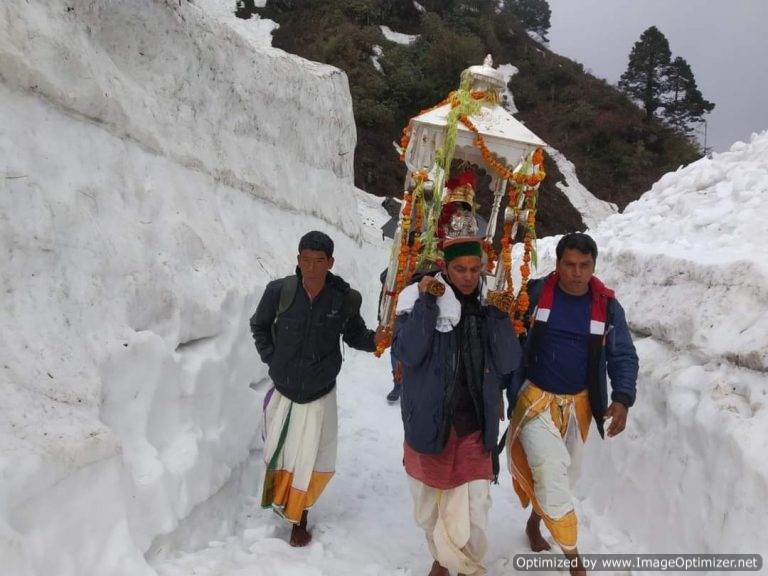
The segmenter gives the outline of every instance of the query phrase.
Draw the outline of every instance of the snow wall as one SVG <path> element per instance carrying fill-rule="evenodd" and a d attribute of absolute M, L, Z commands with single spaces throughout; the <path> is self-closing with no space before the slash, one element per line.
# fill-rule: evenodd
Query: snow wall
<path fill-rule="evenodd" d="M 150 575 L 144 552 L 214 495 L 235 501 L 236 477 L 250 450 L 258 423 L 259 397 L 248 385 L 263 386 L 265 372 L 253 350 L 246 323 L 267 281 L 292 270 L 296 239 L 309 228 L 325 229 L 337 240 L 337 270 L 364 292 L 365 318 L 372 324 L 383 250 L 370 244 L 358 211 L 365 201 L 352 186 L 353 120 L 345 75 L 269 48 L 267 21 L 234 21 L 225 2 L 73 0 L 69 2 L 6 0 L 0 6 L 0 390 L 0 554 L 9 575 Z M 639 393 L 626 433 L 611 441 L 590 440 L 579 489 L 583 523 L 593 525 L 605 549 L 620 551 L 768 552 L 763 537 L 768 508 L 768 423 L 766 415 L 768 348 L 767 134 L 664 177 L 647 195 L 594 230 L 601 249 L 597 273 L 616 290 L 629 315 L 641 358 Z M 552 238 L 540 242 L 542 272 L 551 264 Z"/>
<path fill-rule="evenodd" d="M 683 553 L 760 553 L 768 559 L 768 523 L 768 267 L 768 134 L 755 135 L 749 143 L 736 143 L 729 152 L 706 158 L 668 174 L 621 214 L 610 217 L 592 231 L 600 249 L 596 274 L 612 287 L 626 310 L 640 358 L 637 404 L 630 410 L 629 427 L 617 438 L 601 441 L 593 426 L 578 488 L 584 520 L 606 549 L 618 552 Z M 542 271 L 552 269 L 556 237 L 540 241 Z"/>
<path fill-rule="evenodd" d="M 259 420 L 259 396 L 248 384 L 263 385 L 266 373 L 253 348 L 247 322 L 267 281 L 293 271 L 298 238 L 310 228 L 325 230 L 337 240 L 338 272 L 367 293 L 375 293 L 382 261 L 358 258 L 364 237 L 353 184 L 354 121 L 346 76 L 337 69 L 308 62 L 269 47 L 270 22 L 234 19 L 229 1 L 73 0 L 69 2 L 10 0 L 0 3 L 0 255 L 0 553 L 3 575 L 153 575 L 143 556 L 158 535 L 170 532 L 199 504 L 221 489 L 247 457 Z M 363 315 L 373 324 L 375 303 L 367 299 Z"/>

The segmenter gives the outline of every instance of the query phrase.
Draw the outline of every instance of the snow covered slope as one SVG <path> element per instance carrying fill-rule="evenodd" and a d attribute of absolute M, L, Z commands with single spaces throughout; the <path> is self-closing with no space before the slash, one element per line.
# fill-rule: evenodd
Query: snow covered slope
<path fill-rule="evenodd" d="M 618 212 L 618 205 L 601 200 L 593 195 L 578 179 L 575 165 L 566 158 L 563 154 L 549 145 L 545 150 L 552 157 L 561 173 L 565 179 L 565 183 L 557 181 L 556 186 L 562 191 L 571 203 L 581 215 L 583 221 L 587 228 L 594 228 L 608 217 Z"/>
<path fill-rule="evenodd" d="M 606 253 L 599 267 L 608 283 L 616 287 L 631 315 L 633 330 L 648 337 L 638 342 L 641 358 L 640 397 L 627 437 L 610 443 L 601 468 L 610 465 L 615 472 L 606 478 L 595 465 L 587 482 L 591 509 L 607 518 L 617 519 L 638 548 L 654 551 L 690 551 L 768 553 L 764 529 L 768 506 L 768 272 L 768 133 L 761 133 L 749 143 L 736 143 L 730 151 L 666 175 L 621 215 L 608 218 L 596 233 Z"/>
<path fill-rule="evenodd" d="M 213 0 L 194 2 L 75 0 L 70 2 L 7 0 L 0 4 L 0 453 L 0 553 L 3 575 L 140 575 L 153 573 L 142 556 L 158 534 L 169 532 L 196 506 L 221 488 L 247 456 L 256 429 L 258 396 L 248 386 L 264 382 L 265 372 L 253 350 L 246 323 L 266 282 L 293 270 L 296 241 L 309 228 L 325 229 L 337 239 L 339 272 L 367 292 L 374 291 L 383 262 L 355 257 L 363 237 L 352 178 L 355 131 L 346 76 L 336 69 L 312 63 L 267 47 L 268 21 L 238 21 Z M 366 317 L 373 322 L 375 302 L 366 302 Z"/>
<path fill-rule="evenodd" d="M 761 133 L 749 143 L 736 143 L 731 150 L 668 174 L 622 214 L 609 217 L 593 231 L 601 250 L 597 274 L 617 291 L 635 333 L 641 365 L 637 405 L 631 410 L 628 430 L 616 439 L 602 442 L 592 437 L 580 485 L 582 503 L 594 526 L 600 526 L 601 543 L 626 542 L 628 552 L 735 552 L 768 554 L 764 530 L 768 509 L 768 257 L 768 133 Z M 551 266 L 555 238 L 542 241 L 542 260 Z"/>

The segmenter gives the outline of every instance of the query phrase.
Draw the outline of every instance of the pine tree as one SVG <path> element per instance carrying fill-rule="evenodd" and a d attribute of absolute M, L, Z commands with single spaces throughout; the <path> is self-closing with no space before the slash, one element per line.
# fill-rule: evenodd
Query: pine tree
<path fill-rule="evenodd" d="M 246 19 L 250 19 L 252 15 L 257 13 L 255 2 L 254 0 L 236 0 L 235 5 L 235 15 L 239 18 Z"/>
<path fill-rule="evenodd" d="M 643 32 L 639 41 L 635 43 L 630 55 L 628 67 L 619 82 L 619 88 L 634 98 L 642 102 L 648 120 L 653 118 L 657 109 L 664 105 L 663 97 L 668 85 L 671 63 L 671 53 L 667 37 L 653 25 Z"/>
<path fill-rule="evenodd" d="M 670 66 L 667 84 L 667 95 L 663 107 L 662 115 L 666 122 L 684 134 L 691 135 L 696 124 L 703 122 L 703 115 L 714 110 L 715 104 L 706 100 L 698 88 L 691 67 L 683 57 L 676 57 Z"/>
<path fill-rule="evenodd" d="M 507 0 L 505 7 L 512 10 L 517 16 L 522 24 L 526 29 L 536 33 L 545 41 L 547 41 L 547 35 L 551 25 L 550 21 L 551 15 L 551 10 L 547 0 Z"/>

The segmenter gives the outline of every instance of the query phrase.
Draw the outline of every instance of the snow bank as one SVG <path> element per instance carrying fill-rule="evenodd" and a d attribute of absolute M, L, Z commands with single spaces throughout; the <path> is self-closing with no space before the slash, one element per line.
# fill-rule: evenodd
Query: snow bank
<path fill-rule="evenodd" d="M 593 229 L 606 218 L 618 212 L 618 205 L 598 199 L 579 181 L 574 164 L 555 148 L 548 146 L 545 151 L 552 157 L 561 173 L 565 179 L 565 183 L 557 181 L 556 186 L 561 190 L 580 214 L 584 223 L 588 228 Z"/>
<path fill-rule="evenodd" d="M 768 345 L 768 203 L 768 132 L 736 144 L 728 151 L 664 176 L 650 191 L 628 207 L 623 215 L 608 218 L 596 231 L 604 252 L 600 266 L 604 279 L 618 290 L 624 304 L 631 312 L 632 329 L 646 337 L 638 342 L 641 364 L 638 406 L 631 411 L 632 423 L 626 435 L 608 446 L 596 459 L 586 483 L 590 510 L 618 523 L 638 547 L 653 551 L 673 551 L 767 553 L 768 547 L 762 530 L 768 511 Z M 616 471 L 608 477 L 597 470 L 609 466 Z"/>
<path fill-rule="evenodd" d="M 379 59 L 383 56 L 383 48 L 379 45 L 375 45 L 371 48 L 373 53 L 370 58 L 374 67 L 378 72 L 383 73 L 384 71 Z"/>
<path fill-rule="evenodd" d="M 410 35 L 394 31 L 387 26 L 381 24 L 380 29 L 385 38 L 390 41 L 403 45 L 410 45 L 414 43 L 419 39 L 419 35 Z"/>
<path fill-rule="evenodd" d="M 131 3 L 88 0 L 71 3 L 72 9 L 54 0 L 30 3 L 15 0 L 3 3 L 0 40 L 0 75 L 10 88 L 32 92 L 74 115 L 101 125 L 120 138 L 131 139 L 145 149 L 285 208 L 313 213 L 355 235 L 360 231 L 352 208 L 323 200 L 337 191 L 339 178 L 351 188 L 355 134 L 347 78 L 340 70 L 264 47 L 263 20 L 239 20 L 220 9 L 225 0 L 205 0 L 198 5 L 183 1 L 180 6 L 146 0 Z M 250 25 L 256 26 L 251 33 L 243 35 Z"/>
<path fill-rule="evenodd" d="M 594 436 L 589 444 L 579 489 L 582 505 L 602 544 L 621 552 L 689 552 L 768 553 L 763 529 L 768 511 L 768 347 L 768 206 L 768 132 L 754 136 L 750 143 L 736 143 L 729 152 L 701 160 L 664 177 L 621 214 L 608 217 L 593 232 L 600 249 L 597 274 L 617 291 L 635 334 L 641 364 L 637 403 L 630 413 L 629 427 L 620 437 L 602 442 Z M 551 269 L 555 237 L 540 242 L 541 271 Z"/>
<path fill-rule="evenodd" d="M 515 115 L 518 111 L 515 104 L 513 95 L 509 88 L 508 84 L 512 76 L 516 75 L 519 71 L 517 67 L 511 64 L 505 64 L 498 66 L 498 70 L 503 74 L 505 88 L 502 97 L 502 103 L 505 109 L 511 114 Z"/>
<path fill-rule="evenodd" d="M 534 31 L 530 30 L 525 31 L 529 37 L 530 38 L 536 42 L 543 45 L 547 45 L 548 41 L 538 33 Z"/>
<path fill-rule="evenodd" d="M 608 218 L 597 230 L 607 255 L 603 264 L 607 278 L 620 286 L 628 307 L 632 309 L 636 329 L 681 350 L 695 352 L 714 361 L 731 363 L 765 372 L 768 368 L 768 230 L 765 224 L 768 219 L 768 134 L 762 133 L 747 144 L 735 144 L 730 152 L 703 159 L 685 168 L 666 175 L 621 215 Z"/>
<path fill-rule="evenodd" d="M 266 46 L 266 21 L 238 21 L 213 0 L 192 3 L 81 1 L 67 3 L 9 0 L 0 5 L 0 281 L 0 389 L 0 551 L 4 575 L 153 575 L 143 556 L 157 535 L 172 531 L 184 517 L 223 486 L 246 458 L 256 429 L 259 397 L 248 385 L 263 386 L 265 371 L 252 348 L 247 322 L 267 281 L 292 271 L 297 238 L 310 227 L 328 231 L 337 241 L 338 271 L 366 292 L 375 291 L 382 262 L 356 257 L 364 235 L 352 180 L 355 131 L 346 77 L 337 69 L 310 63 Z M 376 302 L 366 302 L 365 315 L 372 323 Z"/>

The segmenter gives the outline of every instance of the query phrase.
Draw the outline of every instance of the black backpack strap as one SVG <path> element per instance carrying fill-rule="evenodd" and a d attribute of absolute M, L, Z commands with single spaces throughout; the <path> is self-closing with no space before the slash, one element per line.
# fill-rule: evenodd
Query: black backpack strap
<path fill-rule="evenodd" d="M 362 302 L 362 297 L 360 293 L 355 290 L 351 289 L 343 296 L 341 309 L 344 319 L 344 326 L 346 326 L 347 321 L 354 315 L 359 312 Z"/>
<path fill-rule="evenodd" d="M 295 298 L 298 286 L 298 276 L 292 275 L 284 278 L 281 285 L 280 297 L 276 314 L 272 324 L 272 332 L 273 342 L 275 341 L 276 327 L 279 316 L 291 307 Z"/>

